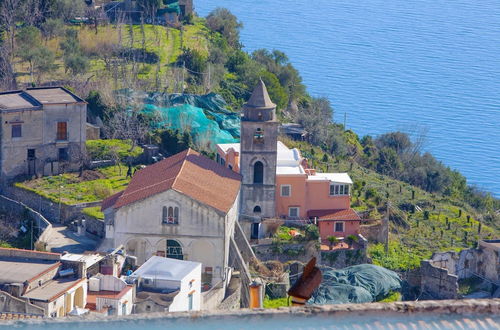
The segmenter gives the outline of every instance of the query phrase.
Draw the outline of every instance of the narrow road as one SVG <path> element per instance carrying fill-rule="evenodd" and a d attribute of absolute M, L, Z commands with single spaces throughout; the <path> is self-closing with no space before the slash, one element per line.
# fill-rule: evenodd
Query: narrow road
<path fill-rule="evenodd" d="M 48 251 L 54 252 L 61 253 L 65 251 L 72 253 L 82 253 L 86 251 L 90 251 L 95 250 L 98 243 L 97 241 L 85 236 L 79 236 L 74 232 L 67 227 L 62 225 L 53 224 L 53 228 L 52 233 L 49 238 L 48 246 L 47 247 Z"/>

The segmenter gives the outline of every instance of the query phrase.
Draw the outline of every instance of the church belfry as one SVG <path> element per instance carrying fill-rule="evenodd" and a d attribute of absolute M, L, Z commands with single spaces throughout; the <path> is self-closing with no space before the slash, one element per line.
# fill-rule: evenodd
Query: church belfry
<path fill-rule="evenodd" d="M 278 129 L 279 123 L 276 119 L 276 106 L 270 99 L 264 82 L 260 79 L 247 103 L 243 107 L 243 114 L 241 120 L 240 165 L 240 171 L 242 175 L 241 202 L 241 214 L 259 217 L 274 217 L 276 213 L 275 202 L 276 180 L 277 147 Z"/>

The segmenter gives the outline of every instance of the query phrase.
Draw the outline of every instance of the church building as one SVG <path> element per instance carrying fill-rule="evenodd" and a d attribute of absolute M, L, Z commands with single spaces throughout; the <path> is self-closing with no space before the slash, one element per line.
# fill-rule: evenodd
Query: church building
<path fill-rule="evenodd" d="M 239 199 L 241 176 L 195 151 L 188 149 L 136 172 L 127 188 L 103 201 L 102 207 L 105 217 L 106 238 L 104 244 L 110 247 L 124 245 L 128 255 L 136 256 L 138 265 L 144 264 L 153 255 L 198 262 L 202 264 L 202 283 L 207 289 L 221 282 L 227 285 L 231 276 L 229 257 L 230 241 L 234 234 L 234 227 L 239 215 Z"/>
<path fill-rule="evenodd" d="M 359 234 L 360 217 L 350 206 L 352 181 L 348 173 L 320 173 L 308 166 L 307 159 L 303 158 L 298 149 L 290 149 L 278 139 L 279 127 L 276 117 L 276 105 L 272 103 L 264 83 L 260 81 L 249 100 L 243 107 L 241 123 L 241 143 L 217 144 L 217 162 L 242 175 L 240 224 L 250 239 L 261 238 L 268 235 L 265 222 L 276 218 L 305 223 L 315 223 L 319 226 L 321 239 L 325 241 L 329 235 L 341 238 Z"/>

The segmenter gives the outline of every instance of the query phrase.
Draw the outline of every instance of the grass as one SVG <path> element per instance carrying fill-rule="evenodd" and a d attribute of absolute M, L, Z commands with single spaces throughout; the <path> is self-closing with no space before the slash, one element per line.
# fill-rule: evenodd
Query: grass
<path fill-rule="evenodd" d="M 289 303 L 289 299 L 288 297 L 275 299 L 269 299 L 268 295 L 264 298 L 263 307 L 269 309 L 283 307 L 287 307 L 292 305 Z"/>
<path fill-rule="evenodd" d="M 479 234 L 479 223 L 474 209 L 460 201 L 447 196 L 430 193 L 408 184 L 377 173 L 344 159 L 339 159 L 327 154 L 328 162 L 322 161 L 325 154 L 319 147 L 313 147 L 305 142 L 292 141 L 285 138 L 279 138 L 289 147 L 301 149 L 303 156 L 312 160 L 312 165 L 320 172 L 348 172 L 354 183 L 352 194 L 351 205 L 357 212 L 369 212 L 369 219 L 378 220 L 385 216 L 387 201 L 393 206 L 391 210 L 389 255 L 385 254 L 383 244 L 370 245 L 368 251 L 374 263 L 390 269 L 399 270 L 413 269 L 420 265 L 420 261 L 429 258 L 433 252 L 444 251 L 454 251 L 474 247 L 479 238 L 492 238 L 499 235 L 499 231 L 483 223 Z M 418 205 L 422 211 L 405 210 L 405 205 Z M 416 193 L 412 199 L 412 191 Z"/>
<path fill-rule="evenodd" d="M 86 215 L 97 219 L 104 220 L 104 214 L 105 213 L 101 212 L 101 207 L 97 206 L 98 207 L 92 207 L 84 208 L 82 212 Z"/>
<path fill-rule="evenodd" d="M 90 140 L 86 141 L 86 148 L 89 155 L 91 159 L 96 160 L 108 160 L 113 159 L 114 153 L 123 161 L 128 157 L 135 158 L 141 155 L 143 151 L 141 147 L 136 146 L 131 150 L 132 145 L 130 141 L 119 140 L 115 139 L 111 139 L 107 140 Z"/>
<path fill-rule="evenodd" d="M 31 191 L 56 203 L 60 202 L 64 204 L 70 205 L 89 202 L 97 202 L 117 192 L 125 189 L 130 181 L 130 178 L 126 178 L 127 167 L 115 165 L 92 171 L 87 171 L 83 178 L 79 178 L 77 173 L 66 173 L 61 175 L 45 177 L 24 182 L 16 183 L 15 186 L 21 188 Z"/>

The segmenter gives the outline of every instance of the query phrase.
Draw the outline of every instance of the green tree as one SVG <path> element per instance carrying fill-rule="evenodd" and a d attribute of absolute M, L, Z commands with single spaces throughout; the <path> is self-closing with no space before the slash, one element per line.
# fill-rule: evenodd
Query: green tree
<path fill-rule="evenodd" d="M 352 247 L 354 243 L 358 242 L 359 239 L 358 236 L 354 235 L 348 235 L 346 239 L 346 243 L 347 243 L 349 247 Z"/>
<path fill-rule="evenodd" d="M 333 236 L 328 236 L 327 239 L 329 242 L 329 249 L 332 250 L 334 246 L 338 244 L 339 240 L 337 237 Z"/>
<path fill-rule="evenodd" d="M 272 73 L 268 71 L 262 71 L 260 74 L 261 78 L 264 82 L 268 91 L 269 95 L 271 99 L 278 107 L 278 109 L 282 109 L 286 108 L 288 101 L 288 97 L 285 89 L 281 85 L 277 77 Z"/>
<path fill-rule="evenodd" d="M 42 28 L 41 29 L 43 37 L 47 40 L 48 40 L 57 36 L 59 36 L 63 35 L 65 29 L 64 24 L 64 23 L 61 19 L 53 18 L 49 18 L 42 24 Z"/>
<path fill-rule="evenodd" d="M 239 39 L 239 32 L 243 25 L 228 9 L 219 7 L 212 11 L 207 17 L 206 21 L 208 26 L 212 31 L 217 32 L 223 35 L 227 41 L 230 46 L 234 48 L 240 48 L 241 46 Z"/>
<path fill-rule="evenodd" d="M 34 60 L 34 66 L 37 73 L 37 79 L 40 84 L 43 76 L 44 75 L 56 69 L 58 67 L 55 63 L 55 54 L 51 50 L 46 47 L 41 46 L 36 49 Z"/>

